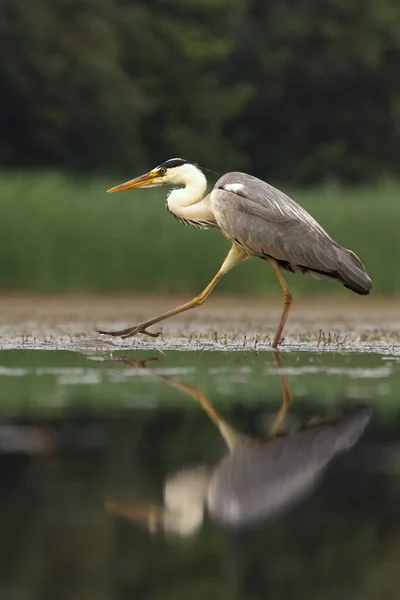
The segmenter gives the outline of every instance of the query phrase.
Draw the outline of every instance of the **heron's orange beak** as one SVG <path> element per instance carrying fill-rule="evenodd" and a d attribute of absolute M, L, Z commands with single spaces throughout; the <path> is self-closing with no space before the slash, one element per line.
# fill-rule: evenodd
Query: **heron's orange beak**
<path fill-rule="evenodd" d="M 142 187 L 151 185 L 156 177 L 157 177 L 157 173 L 150 172 L 116 186 L 106 191 L 109 193 L 124 191 L 130 189 Z"/>

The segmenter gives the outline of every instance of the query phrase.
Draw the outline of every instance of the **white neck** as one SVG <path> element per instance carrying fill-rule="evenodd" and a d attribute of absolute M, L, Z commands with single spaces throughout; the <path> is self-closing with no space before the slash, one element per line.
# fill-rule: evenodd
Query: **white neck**
<path fill-rule="evenodd" d="M 184 209 L 201 201 L 204 195 L 207 185 L 207 180 L 203 173 L 197 168 L 190 164 L 189 164 L 179 167 L 179 171 L 173 179 L 169 183 L 185 184 L 184 188 L 175 189 L 168 195 L 167 200 L 168 207 L 170 211 L 179 216 L 184 216 Z"/>

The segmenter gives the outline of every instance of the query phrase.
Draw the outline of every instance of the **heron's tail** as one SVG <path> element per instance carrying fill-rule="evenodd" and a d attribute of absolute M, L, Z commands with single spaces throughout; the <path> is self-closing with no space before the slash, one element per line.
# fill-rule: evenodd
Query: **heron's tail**
<path fill-rule="evenodd" d="M 356 254 L 350 250 L 342 247 L 338 250 L 339 267 L 338 272 L 339 278 L 345 287 L 358 294 L 363 295 L 368 295 L 373 288 L 372 282 L 367 273 L 363 264 Z"/>

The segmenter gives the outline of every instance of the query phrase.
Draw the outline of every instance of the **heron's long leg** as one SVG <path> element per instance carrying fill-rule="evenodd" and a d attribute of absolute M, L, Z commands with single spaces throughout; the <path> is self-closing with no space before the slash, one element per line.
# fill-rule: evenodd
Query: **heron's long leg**
<path fill-rule="evenodd" d="M 269 437 L 273 437 L 277 434 L 285 419 L 291 404 L 293 398 L 291 389 L 285 374 L 282 369 L 282 364 L 279 353 L 278 351 L 274 350 L 274 359 L 276 363 L 278 373 L 281 382 L 283 395 L 281 407 L 269 432 Z"/>
<path fill-rule="evenodd" d="M 245 260 L 248 256 L 246 252 L 234 243 L 228 254 L 219 271 L 205 289 L 196 297 L 190 301 L 178 307 L 146 321 L 136 326 L 117 331 L 99 331 L 99 333 L 126 338 L 134 335 L 137 333 L 143 333 L 156 338 L 160 333 L 155 334 L 147 331 L 147 328 L 161 321 L 173 316 L 201 305 L 206 300 L 223 276 L 238 264 Z"/>
<path fill-rule="evenodd" d="M 274 259 L 270 258 L 269 261 L 273 267 L 279 282 L 284 293 L 284 306 L 278 328 L 276 332 L 274 340 L 272 344 L 273 348 L 277 348 L 281 340 L 282 333 L 288 316 L 293 300 L 293 296 L 280 270 L 278 263 Z"/>

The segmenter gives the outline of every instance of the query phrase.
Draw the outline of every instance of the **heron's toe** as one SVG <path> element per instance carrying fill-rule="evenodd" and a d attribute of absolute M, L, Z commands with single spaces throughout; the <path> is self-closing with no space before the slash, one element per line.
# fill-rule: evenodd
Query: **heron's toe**
<path fill-rule="evenodd" d="M 162 332 L 161 330 L 157 332 L 151 332 L 146 329 L 142 329 L 144 330 L 140 330 L 140 334 L 141 333 L 145 334 L 153 338 L 156 338 L 160 336 Z"/>

